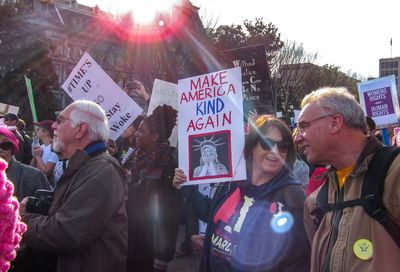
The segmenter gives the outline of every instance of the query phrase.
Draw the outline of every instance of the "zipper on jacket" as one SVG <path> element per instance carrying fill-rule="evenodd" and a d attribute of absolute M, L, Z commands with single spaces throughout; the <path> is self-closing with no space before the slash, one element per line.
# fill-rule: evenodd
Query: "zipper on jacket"
<path fill-rule="evenodd" d="M 328 248 L 322 267 L 322 271 L 326 272 L 330 272 L 330 267 L 333 248 L 335 246 L 338 236 L 339 226 L 343 211 L 341 208 L 340 210 L 334 211 L 333 212 L 333 220 L 331 225 L 332 231 L 329 239 L 329 243 Z M 338 185 L 337 197 L 335 197 L 335 202 L 343 202 L 344 200 L 344 185 L 342 189 L 341 187 L 340 189 Z M 337 183 L 338 182 L 336 177 L 335 179 Z M 345 183 L 346 181 L 347 183 L 347 177 L 346 179 Z"/>

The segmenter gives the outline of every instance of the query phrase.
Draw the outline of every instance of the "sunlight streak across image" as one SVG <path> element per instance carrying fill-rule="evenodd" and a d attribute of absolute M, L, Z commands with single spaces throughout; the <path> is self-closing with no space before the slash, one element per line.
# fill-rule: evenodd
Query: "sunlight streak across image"
<path fill-rule="evenodd" d="M 116 1 L 100 0 L 87 0 L 79 2 L 90 5 L 98 5 L 103 10 L 112 14 L 117 17 L 131 12 L 135 24 L 139 25 L 143 25 L 152 24 L 156 20 L 158 15 L 161 13 L 166 14 L 164 13 L 170 14 L 171 10 L 173 6 L 179 4 L 180 0 L 150 0 L 146 1 L 136 0 L 120 0 Z"/>

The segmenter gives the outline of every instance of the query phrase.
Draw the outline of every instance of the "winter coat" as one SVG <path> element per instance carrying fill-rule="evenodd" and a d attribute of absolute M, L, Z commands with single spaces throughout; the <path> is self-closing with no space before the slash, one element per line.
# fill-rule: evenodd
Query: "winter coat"
<path fill-rule="evenodd" d="M 305 203 L 304 220 L 307 233 L 312 246 L 311 271 L 346 271 L 381 272 L 399 271 L 400 265 L 400 249 L 392 239 L 381 224 L 367 214 L 361 206 L 348 207 L 341 210 L 326 213 L 317 229 L 312 213 L 316 206 L 316 198 L 321 187 L 309 196 Z M 342 200 L 351 200 L 360 198 L 363 181 L 370 161 L 381 144 L 375 137 L 370 137 L 351 172 L 347 178 L 341 190 L 338 185 L 335 170 L 331 169 L 326 175 L 329 184 L 328 195 L 328 202 L 333 203 Z M 388 216 L 400 225 L 400 155 L 395 158 L 387 173 L 383 196 L 383 202 Z M 366 256 L 365 260 L 357 257 L 355 252 L 361 245 L 367 252 L 371 252 L 371 256 Z M 366 240 L 372 244 L 372 252 L 370 246 Z M 323 266 L 326 259 L 326 267 Z"/>
<path fill-rule="evenodd" d="M 148 263 L 151 267 L 155 259 L 167 263 L 173 259 L 175 251 L 175 246 L 179 224 L 180 209 L 180 202 L 176 190 L 172 185 L 172 180 L 177 163 L 171 151 L 169 161 L 165 167 L 147 165 L 136 174 L 132 173 L 132 179 L 128 186 L 128 192 L 127 210 L 129 223 L 128 226 L 128 235 L 129 239 L 128 248 L 128 262 L 127 271 L 136 271 L 138 268 L 134 266 L 139 262 Z"/>
<path fill-rule="evenodd" d="M 26 197 L 35 195 L 36 190 L 41 189 L 50 190 L 51 187 L 49 182 L 45 176 L 42 171 L 38 170 L 38 169 L 22 163 L 13 158 L 10 162 L 6 171 L 7 176 L 10 181 L 14 184 L 14 194 L 20 202 Z"/>
<path fill-rule="evenodd" d="M 121 170 L 117 161 L 108 154 L 104 152 L 97 153 L 90 156 L 84 151 L 78 150 L 71 158 L 65 173 L 61 178 L 56 188 L 53 203 L 47 216 L 26 213 L 22 215 L 23 220 L 29 227 L 23 238 L 29 247 L 57 254 L 57 272 L 112 272 L 125 270 L 127 253 L 127 234 L 126 195 L 126 184 Z"/>

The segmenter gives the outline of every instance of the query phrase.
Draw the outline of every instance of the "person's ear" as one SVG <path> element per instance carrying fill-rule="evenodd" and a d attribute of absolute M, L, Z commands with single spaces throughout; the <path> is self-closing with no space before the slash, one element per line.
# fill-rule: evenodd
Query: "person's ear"
<path fill-rule="evenodd" d="M 344 121 L 344 117 L 342 115 L 338 114 L 334 114 L 331 119 L 330 126 L 331 127 L 329 127 L 333 135 L 337 133 L 341 130 L 345 123 Z"/>
<path fill-rule="evenodd" d="M 81 139 L 88 133 L 89 129 L 89 125 L 85 123 L 81 123 L 79 124 L 78 124 L 75 128 L 77 132 L 75 136 L 76 139 Z"/>

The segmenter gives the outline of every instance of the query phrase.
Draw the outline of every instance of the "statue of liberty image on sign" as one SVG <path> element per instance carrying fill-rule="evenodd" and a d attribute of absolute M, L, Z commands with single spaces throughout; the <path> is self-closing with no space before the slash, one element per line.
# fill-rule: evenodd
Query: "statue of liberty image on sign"
<path fill-rule="evenodd" d="M 189 153 L 190 166 L 191 180 L 195 180 L 226 177 L 231 177 L 232 175 L 230 141 L 230 131 L 218 131 L 220 132 L 198 135 L 193 135 L 189 137 L 190 155 Z"/>

